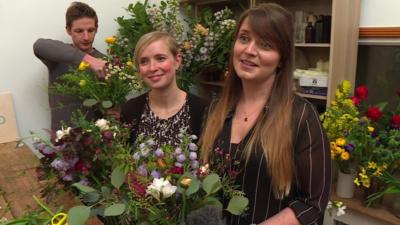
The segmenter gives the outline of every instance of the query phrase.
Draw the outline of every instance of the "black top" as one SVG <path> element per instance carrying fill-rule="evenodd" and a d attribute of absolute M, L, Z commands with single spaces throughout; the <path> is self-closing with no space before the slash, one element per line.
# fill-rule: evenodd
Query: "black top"
<path fill-rule="evenodd" d="M 155 135 L 156 143 L 166 143 L 177 138 L 180 128 L 187 128 L 189 133 L 199 136 L 201 129 L 203 117 L 207 105 L 206 101 L 192 94 L 188 93 L 186 98 L 186 102 L 179 112 L 178 112 L 173 116 L 165 120 L 159 118 L 151 112 L 147 99 L 148 93 L 142 95 L 135 98 L 131 99 L 121 107 L 121 122 L 132 124 L 131 140 L 132 144 L 136 139 L 138 134 L 143 133 L 147 135 Z M 160 135 L 164 135 L 158 141 Z"/>
<path fill-rule="evenodd" d="M 331 178 L 331 162 L 330 157 L 329 142 L 320 122 L 318 114 L 310 102 L 296 95 L 294 99 L 293 118 L 294 136 L 295 174 L 292 187 L 289 195 L 281 200 L 275 198 L 271 184 L 271 179 L 266 170 L 266 162 L 262 148 L 255 149 L 246 165 L 241 153 L 253 130 L 253 128 L 239 144 L 230 143 L 232 120 L 234 112 L 230 113 L 225 121 L 223 129 L 215 147 L 219 147 L 223 149 L 225 153 L 229 153 L 232 158 L 231 162 L 237 164 L 232 164 L 239 173 L 235 182 L 241 186 L 246 195 L 249 200 L 249 209 L 244 217 L 227 216 L 227 225 L 241 225 L 258 224 L 278 213 L 286 207 L 290 207 L 294 212 L 301 224 L 322 224 L 323 214 L 328 201 L 329 201 Z"/>

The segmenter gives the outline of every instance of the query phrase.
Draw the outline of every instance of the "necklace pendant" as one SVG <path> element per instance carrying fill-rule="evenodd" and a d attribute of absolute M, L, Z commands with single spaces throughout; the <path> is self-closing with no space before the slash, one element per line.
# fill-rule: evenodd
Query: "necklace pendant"
<path fill-rule="evenodd" d="M 244 120 L 244 122 L 248 122 L 248 117 L 245 117 Z"/>

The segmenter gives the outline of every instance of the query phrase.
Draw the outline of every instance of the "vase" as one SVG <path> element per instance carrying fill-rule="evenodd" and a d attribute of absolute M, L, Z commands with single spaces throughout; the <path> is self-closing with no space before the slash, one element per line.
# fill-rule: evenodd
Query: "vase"
<path fill-rule="evenodd" d="M 336 189 L 336 194 L 338 197 L 345 198 L 351 198 L 354 196 L 354 192 L 355 188 L 354 180 L 356 176 L 356 173 L 353 173 L 347 174 L 340 171 L 339 170 L 338 175 Z"/>

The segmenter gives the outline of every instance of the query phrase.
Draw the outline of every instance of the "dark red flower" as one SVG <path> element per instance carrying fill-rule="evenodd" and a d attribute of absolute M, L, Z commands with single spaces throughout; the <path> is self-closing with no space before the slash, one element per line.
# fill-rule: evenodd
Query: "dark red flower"
<path fill-rule="evenodd" d="M 354 96 L 351 97 L 351 98 L 353 102 L 353 103 L 355 106 L 359 106 L 361 102 L 362 101 L 358 98 Z"/>
<path fill-rule="evenodd" d="M 111 140 L 113 139 L 113 132 L 108 130 L 103 133 L 103 137 L 106 139 Z"/>
<path fill-rule="evenodd" d="M 134 190 L 134 191 L 137 195 L 141 197 L 145 197 L 146 193 L 146 191 L 145 187 L 144 187 L 136 180 L 135 180 L 131 182 L 131 185 Z"/>
<path fill-rule="evenodd" d="M 85 163 L 80 160 L 75 164 L 74 169 L 78 171 L 79 171 L 85 175 L 88 175 L 89 173 L 89 171 L 90 165 L 86 165 Z"/>
<path fill-rule="evenodd" d="M 355 95 L 358 99 L 363 100 L 366 98 L 367 98 L 368 94 L 368 87 L 364 85 L 360 86 L 358 86 L 355 90 Z"/>
<path fill-rule="evenodd" d="M 400 128 L 400 115 L 393 115 L 391 119 L 391 124 L 393 128 Z"/>
<path fill-rule="evenodd" d="M 176 174 L 183 174 L 184 171 L 182 167 L 178 167 L 177 166 L 173 167 L 170 171 L 171 173 Z"/>
<path fill-rule="evenodd" d="M 368 118 L 372 120 L 372 121 L 376 121 L 380 119 L 381 118 L 383 114 L 381 110 L 380 111 L 379 107 L 373 106 L 371 107 L 369 107 L 366 114 Z"/>
<path fill-rule="evenodd" d="M 400 89 L 396 91 L 397 94 L 400 98 Z"/>

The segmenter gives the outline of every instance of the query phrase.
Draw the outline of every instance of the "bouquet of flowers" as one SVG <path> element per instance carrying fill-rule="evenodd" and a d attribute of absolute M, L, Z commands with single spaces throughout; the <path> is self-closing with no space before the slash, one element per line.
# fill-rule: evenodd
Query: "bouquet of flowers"
<path fill-rule="evenodd" d="M 111 182 L 115 190 L 104 192 L 105 186 L 98 190 L 79 184 L 75 184 L 81 191 L 83 199 L 90 199 L 89 206 L 80 206 L 80 212 L 86 211 L 85 219 L 89 216 L 90 208 L 96 212 L 102 212 L 101 216 L 121 216 L 139 224 L 145 223 L 152 224 L 164 224 L 168 225 L 184 223 L 194 213 L 207 206 L 211 206 L 222 209 L 222 204 L 218 198 L 220 192 L 230 198 L 226 211 L 239 216 L 246 208 L 248 201 L 243 192 L 237 190 L 233 191 L 234 187 L 230 185 L 230 179 L 222 178 L 213 171 L 208 164 L 201 165 L 197 157 L 198 146 L 192 142 L 198 137 L 181 132 L 182 139 L 180 146 L 175 148 L 169 145 L 154 149 L 154 141 L 149 137 L 139 136 L 135 144 L 131 150 L 121 154 L 114 160 L 119 161 L 119 166 L 112 171 Z M 231 189 L 225 189 L 228 185 Z M 89 196 L 96 196 L 95 199 Z M 72 213 L 71 216 L 77 217 Z"/>
<path fill-rule="evenodd" d="M 67 188 L 76 182 L 98 188 L 104 184 L 109 182 L 109 175 L 117 162 L 110 160 L 117 153 L 126 148 L 127 143 L 129 136 L 129 128 L 121 126 L 119 122 L 112 120 L 99 119 L 94 122 L 87 121 L 81 114 L 72 121 L 77 125 L 73 128 L 69 127 L 63 127 L 54 134 L 49 142 L 43 138 L 38 138 L 38 135 L 34 134 L 34 147 L 44 156 L 40 159 L 41 165 L 38 172 L 41 174 L 41 179 L 50 179 L 54 178 Z"/>
<path fill-rule="evenodd" d="M 183 60 L 183 67 L 181 73 L 190 73 L 195 75 L 205 70 L 213 70 L 213 72 L 218 71 L 222 72 L 226 70 L 229 59 L 229 55 L 234 42 L 234 33 L 236 24 L 236 20 L 234 20 L 232 12 L 229 8 L 224 9 L 213 13 L 207 9 L 199 18 L 189 19 L 189 23 L 190 31 L 187 35 L 187 39 L 184 40 L 182 48 Z"/>
<path fill-rule="evenodd" d="M 132 62 L 130 61 L 123 63 L 117 58 L 111 58 L 106 65 L 105 71 L 106 75 L 104 79 L 100 79 L 88 69 L 89 65 L 82 61 L 77 70 L 73 70 L 59 77 L 60 81 L 53 84 L 50 88 L 55 92 L 64 95 L 76 96 L 83 100 L 83 105 L 89 107 L 94 107 L 98 109 L 102 112 L 126 102 L 126 96 L 133 91 L 138 91 L 142 90 L 143 86 L 142 82 L 137 74 Z"/>
<path fill-rule="evenodd" d="M 354 183 L 365 190 L 366 196 L 379 191 L 385 188 L 384 182 L 379 183 L 381 177 L 384 172 L 393 173 L 399 166 L 397 162 L 400 160 L 400 132 L 398 119 L 400 112 L 400 103 L 394 110 L 390 111 L 385 110 L 387 103 L 381 103 L 371 106 L 367 106 L 368 88 L 365 86 L 360 86 L 355 89 L 354 96 L 350 95 L 351 84 L 345 80 L 338 88 L 336 92 L 336 97 L 327 110 L 321 117 L 323 125 L 326 130 L 331 141 L 331 156 L 338 163 L 339 169 L 343 172 L 349 171 L 350 161 L 354 169 L 358 170 Z"/>

